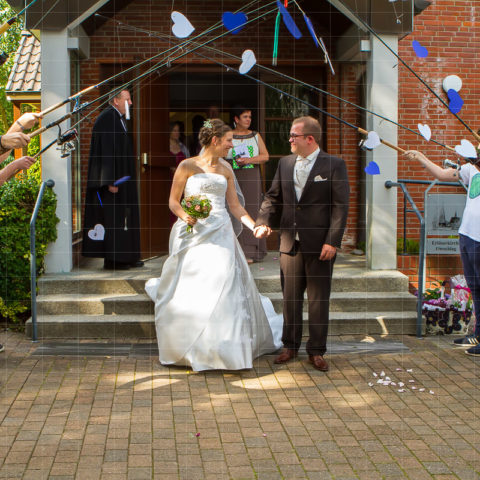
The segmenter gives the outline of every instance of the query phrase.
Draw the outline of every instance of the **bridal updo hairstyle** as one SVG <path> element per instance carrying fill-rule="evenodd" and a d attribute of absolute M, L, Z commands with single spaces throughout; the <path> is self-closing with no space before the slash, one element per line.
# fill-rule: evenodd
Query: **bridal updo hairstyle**
<path fill-rule="evenodd" d="M 213 137 L 221 138 L 228 132 L 232 129 L 227 125 L 220 119 L 209 119 L 204 122 L 204 126 L 200 129 L 199 136 L 199 142 L 203 147 L 207 147 L 211 144 Z"/>

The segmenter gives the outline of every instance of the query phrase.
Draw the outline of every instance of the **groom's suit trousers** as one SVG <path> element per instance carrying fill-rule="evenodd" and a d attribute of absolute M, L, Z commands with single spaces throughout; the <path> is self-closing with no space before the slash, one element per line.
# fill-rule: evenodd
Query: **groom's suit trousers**
<path fill-rule="evenodd" d="M 280 257 L 281 279 L 284 300 L 283 305 L 284 322 L 282 339 L 285 348 L 297 351 L 301 345 L 303 324 L 303 313 L 304 295 L 306 290 L 308 299 L 308 317 L 309 337 L 306 347 L 308 355 L 325 355 L 329 321 L 329 301 L 333 268 L 335 258 L 329 261 L 320 261 L 315 254 L 304 254 L 298 247 L 298 241 L 296 247 L 290 254 L 281 253 Z"/>

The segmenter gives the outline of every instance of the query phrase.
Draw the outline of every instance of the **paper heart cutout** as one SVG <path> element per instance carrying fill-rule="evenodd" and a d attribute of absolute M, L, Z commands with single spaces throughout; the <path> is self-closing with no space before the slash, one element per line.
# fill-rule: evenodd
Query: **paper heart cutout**
<path fill-rule="evenodd" d="M 448 90 L 452 89 L 458 92 L 459 92 L 462 87 L 462 82 L 461 78 L 456 75 L 449 75 L 443 79 L 442 86 L 445 92 L 448 92 Z"/>
<path fill-rule="evenodd" d="M 103 241 L 104 239 L 105 234 L 105 230 L 104 226 L 100 224 L 96 224 L 93 229 L 92 229 L 88 231 L 88 236 L 91 240 L 98 241 Z"/>
<path fill-rule="evenodd" d="M 364 169 L 367 174 L 372 175 L 376 175 L 380 174 L 380 170 L 378 164 L 374 161 L 370 161 L 368 165 Z"/>
<path fill-rule="evenodd" d="M 459 112 L 463 106 L 464 102 L 463 100 L 457 91 L 453 89 L 449 89 L 447 93 L 447 95 L 450 101 L 449 106 L 450 111 L 455 114 Z"/>
<path fill-rule="evenodd" d="M 256 63 L 256 58 L 254 52 L 251 50 L 245 50 L 242 55 L 242 63 L 239 68 L 239 73 L 242 74 L 246 74 Z"/>
<path fill-rule="evenodd" d="M 380 145 L 381 143 L 379 135 L 374 131 L 369 131 L 367 137 L 363 142 L 363 146 L 369 150 L 372 150 Z"/>
<path fill-rule="evenodd" d="M 235 34 L 239 33 L 245 25 L 247 21 L 247 15 L 242 12 L 233 13 L 228 11 L 223 13 L 222 17 L 222 21 L 225 28 L 231 32 L 229 33 Z"/>
<path fill-rule="evenodd" d="M 470 182 L 469 191 L 469 196 L 472 200 L 480 195 L 480 173 L 476 173 L 478 174 L 475 174 Z"/>
<path fill-rule="evenodd" d="M 427 48 L 422 46 L 417 40 L 413 40 L 412 43 L 412 47 L 414 51 L 419 58 L 424 58 L 428 56 L 428 52 Z"/>
<path fill-rule="evenodd" d="M 171 12 L 171 18 L 173 22 L 172 29 L 172 33 L 178 38 L 185 38 L 189 36 L 195 29 L 188 19 L 182 13 L 175 11 Z"/>
<path fill-rule="evenodd" d="M 431 130 L 428 124 L 420 124 L 420 122 L 417 126 L 420 133 L 426 141 L 430 141 L 431 137 Z"/>
<path fill-rule="evenodd" d="M 304 14 L 304 19 L 306 23 L 308 29 L 311 35 L 314 40 L 315 44 L 317 48 L 320 46 L 312 23 L 309 17 Z"/>
<path fill-rule="evenodd" d="M 302 33 L 301 32 L 296 25 L 295 22 L 290 14 L 283 4 L 278 0 L 277 1 L 277 5 L 280 12 L 282 16 L 283 21 L 285 25 L 294 38 L 298 39 L 302 37 Z"/>
<path fill-rule="evenodd" d="M 455 148 L 456 153 L 466 158 L 475 159 L 477 158 L 477 152 L 475 148 L 472 143 L 465 139 L 461 139 L 461 145 L 456 145 Z"/>

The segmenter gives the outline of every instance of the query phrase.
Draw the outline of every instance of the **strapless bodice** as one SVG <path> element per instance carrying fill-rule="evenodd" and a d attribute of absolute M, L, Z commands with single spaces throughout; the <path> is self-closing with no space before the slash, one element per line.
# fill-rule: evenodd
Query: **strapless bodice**
<path fill-rule="evenodd" d="M 227 186 L 227 180 L 224 175 L 208 172 L 191 175 L 187 180 L 184 192 L 185 197 L 196 195 L 204 195 L 210 200 L 212 207 L 211 214 L 225 209 L 225 197 Z"/>

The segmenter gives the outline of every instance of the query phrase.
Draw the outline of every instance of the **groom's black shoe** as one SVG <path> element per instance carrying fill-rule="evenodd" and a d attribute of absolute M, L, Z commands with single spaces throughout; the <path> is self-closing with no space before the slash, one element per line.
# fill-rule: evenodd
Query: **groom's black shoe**
<path fill-rule="evenodd" d="M 122 263 L 114 262 L 110 260 L 104 260 L 104 269 L 109 270 L 128 270 L 130 269 L 130 265 L 125 263 Z"/>
<path fill-rule="evenodd" d="M 144 262 L 140 260 L 137 261 L 132 263 L 129 265 L 133 268 L 139 268 L 144 266 Z"/>
<path fill-rule="evenodd" d="M 275 359 L 274 362 L 276 364 L 281 364 L 286 363 L 297 356 L 297 351 L 290 349 L 285 348 L 282 351 Z"/>

